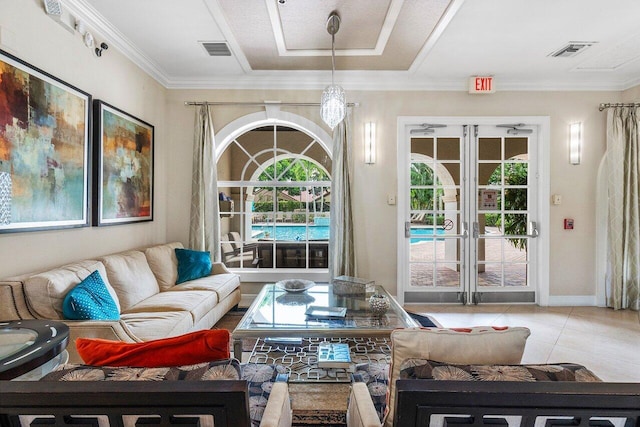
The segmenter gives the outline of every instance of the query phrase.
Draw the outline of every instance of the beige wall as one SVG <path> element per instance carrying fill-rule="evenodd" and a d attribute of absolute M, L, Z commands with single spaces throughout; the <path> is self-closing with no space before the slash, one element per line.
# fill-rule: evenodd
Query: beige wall
<path fill-rule="evenodd" d="M 11 53 L 24 61 L 49 73 L 91 94 L 94 99 L 101 99 L 155 126 L 155 204 L 154 221 L 141 224 L 104 227 L 91 227 L 54 231 L 9 233 L 0 235 L 0 278 L 77 260 L 143 245 L 166 241 L 167 224 L 166 207 L 167 156 L 165 132 L 165 104 L 166 90 L 159 84 L 113 48 L 105 52 L 101 58 L 96 57 L 91 50 L 85 47 L 79 34 L 71 34 L 45 14 L 41 0 L 0 0 L 0 27 L 14 35 L 15 43 Z M 7 50 L 7 45 L 1 45 L 2 50 Z"/>
<path fill-rule="evenodd" d="M 550 193 L 563 195 L 563 203 L 559 206 L 548 205 L 542 207 L 550 210 L 550 230 L 540 230 L 551 233 L 550 273 L 550 296 L 592 296 L 595 292 L 595 184 L 597 168 L 604 152 L 605 115 L 597 110 L 599 102 L 617 102 L 622 95 L 618 92 L 499 92 L 492 95 L 474 96 L 459 92 L 397 92 L 347 91 L 348 100 L 361 103 L 353 115 L 354 155 L 354 183 L 357 255 L 360 275 L 374 279 L 392 293 L 396 294 L 396 245 L 395 226 L 397 219 L 396 206 L 386 205 L 387 195 L 397 193 L 396 138 L 398 116 L 549 116 L 551 124 L 550 137 Z M 176 171 L 190 171 L 192 131 L 195 107 L 186 107 L 183 101 L 196 100 L 225 101 L 241 100 L 246 101 L 275 100 L 317 102 L 321 93 L 313 91 L 254 91 L 177 90 L 169 92 L 167 109 L 172 125 L 169 131 L 171 158 L 176 164 Z M 180 173 L 169 184 L 169 191 L 178 201 L 169 205 L 168 212 L 172 220 L 167 231 L 170 240 L 184 240 L 188 234 L 188 203 L 190 180 L 188 173 Z M 567 144 L 568 124 L 581 120 L 584 124 L 584 147 L 581 165 L 569 165 Z M 378 131 L 378 162 L 373 165 L 363 164 L 362 132 L 365 121 L 376 121 Z M 214 123 L 217 131 L 238 117 L 257 111 L 254 107 L 214 107 Z M 301 108 L 289 110 L 321 124 L 317 111 Z M 563 218 L 573 218 L 576 222 L 574 231 L 563 230 Z"/>
<path fill-rule="evenodd" d="M 396 206 L 386 205 L 387 195 L 397 193 L 396 138 L 398 116 L 549 116 L 551 124 L 550 194 L 562 194 L 564 202 L 559 206 L 548 205 L 551 221 L 550 230 L 540 230 L 551 234 L 550 273 L 550 296 L 592 296 L 595 292 L 595 183 L 597 168 L 604 151 L 605 115 L 597 110 L 600 102 L 638 101 L 640 90 L 639 86 L 623 92 L 499 92 L 492 95 L 473 96 L 460 92 L 409 92 L 347 91 L 348 100 L 360 102 L 353 115 L 354 155 L 355 165 L 354 182 L 357 252 L 360 275 L 374 279 L 392 293 L 396 294 Z M 155 155 L 155 209 L 154 222 L 98 228 L 94 227 L 56 231 L 0 234 L 0 277 L 7 276 L 141 245 L 173 240 L 188 241 L 194 108 L 183 105 L 187 100 L 234 101 L 277 100 L 295 102 L 318 102 L 320 91 L 216 90 L 166 90 L 113 48 L 97 59 L 83 44 L 78 34 L 72 35 L 46 16 L 39 0 L 0 0 L 0 27 L 14 34 L 16 56 L 156 126 Z M 574 121 L 583 121 L 585 142 L 581 166 L 569 165 L 567 142 L 568 124 Z M 378 162 L 374 165 L 363 164 L 362 134 L 364 121 L 376 121 L 378 128 Z M 233 120 L 261 109 L 241 107 L 215 107 L 213 111 L 216 131 Z M 321 124 L 316 108 L 298 107 L 285 109 Z M 562 218 L 575 218 L 575 230 L 566 232 L 562 227 Z"/>
<path fill-rule="evenodd" d="M 622 93 L 622 102 L 634 102 L 639 103 L 640 101 L 640 85 L 638 85 L 627 90 Z"/>

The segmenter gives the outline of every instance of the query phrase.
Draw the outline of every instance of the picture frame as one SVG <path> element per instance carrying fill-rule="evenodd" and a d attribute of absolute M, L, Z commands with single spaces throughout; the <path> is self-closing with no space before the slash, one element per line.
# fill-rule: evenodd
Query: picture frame
<path fill-rule="evenodd" d="M 92 98 L 90 94 L 0 49 L 0 146 L 0 233 L 47 230 L 64 228 L 87 227 L 90 223 L 90 203 L 89 199 L 91 144 L 91 112 Z"/>
<path fill-rule="evenodd" d="M 93 226 L 118 225 L 149 221 L 153 221 L 154 163 L 154 126 L 128 113 L 101 100 L 94 100 L 93 105 L 94 116 L 93 205 Z"/>

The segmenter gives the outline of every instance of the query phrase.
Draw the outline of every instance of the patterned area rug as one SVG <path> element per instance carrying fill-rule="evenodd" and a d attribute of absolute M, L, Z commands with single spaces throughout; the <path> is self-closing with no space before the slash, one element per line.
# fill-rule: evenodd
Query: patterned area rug
<path fill-rule="evenodd" d="M 262 339 L 258 339 L 254 346 L 249 359 L 250 363 L 283 365 L 288 371 L 290 382 L 344 382 L 349 383 L 351 379 L 350 374 L 355 371 L 357 365 L 372 363 L 390 363 L 391 348 L 389 340 L 384 338 L 303 338 L 300 343 L 296 345 L 288 343 L 266 342 Z M 345 343 L 349 345 L 352 362 L 349 368 L 319 368 L 317 364 L 318 345 L 323 342 L 338 343 Z"/>

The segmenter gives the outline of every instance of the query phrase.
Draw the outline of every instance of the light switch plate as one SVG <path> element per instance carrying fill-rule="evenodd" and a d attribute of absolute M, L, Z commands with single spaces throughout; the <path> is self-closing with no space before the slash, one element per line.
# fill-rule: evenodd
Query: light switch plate
<path fill-rule="evenodd" d="M 387 197 L 387 201 L 388 205 L 395 205 L 396 203 L 396 196 L 392 194 L 389 194 Z"/>

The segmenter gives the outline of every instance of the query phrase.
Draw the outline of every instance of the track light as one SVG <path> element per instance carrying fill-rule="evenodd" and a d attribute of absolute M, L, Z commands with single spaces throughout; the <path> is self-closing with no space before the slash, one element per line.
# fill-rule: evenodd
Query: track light
<path fill-rule="evenodd" d="M 95 50 L 95 54 L 99 57 L 101 57 L 102 53 L 103 50 L 107 50 L 108 49 L 108 45 L 104 42 L 103 41 L 100 45 L 100 47 L 96 47 Z"/>

